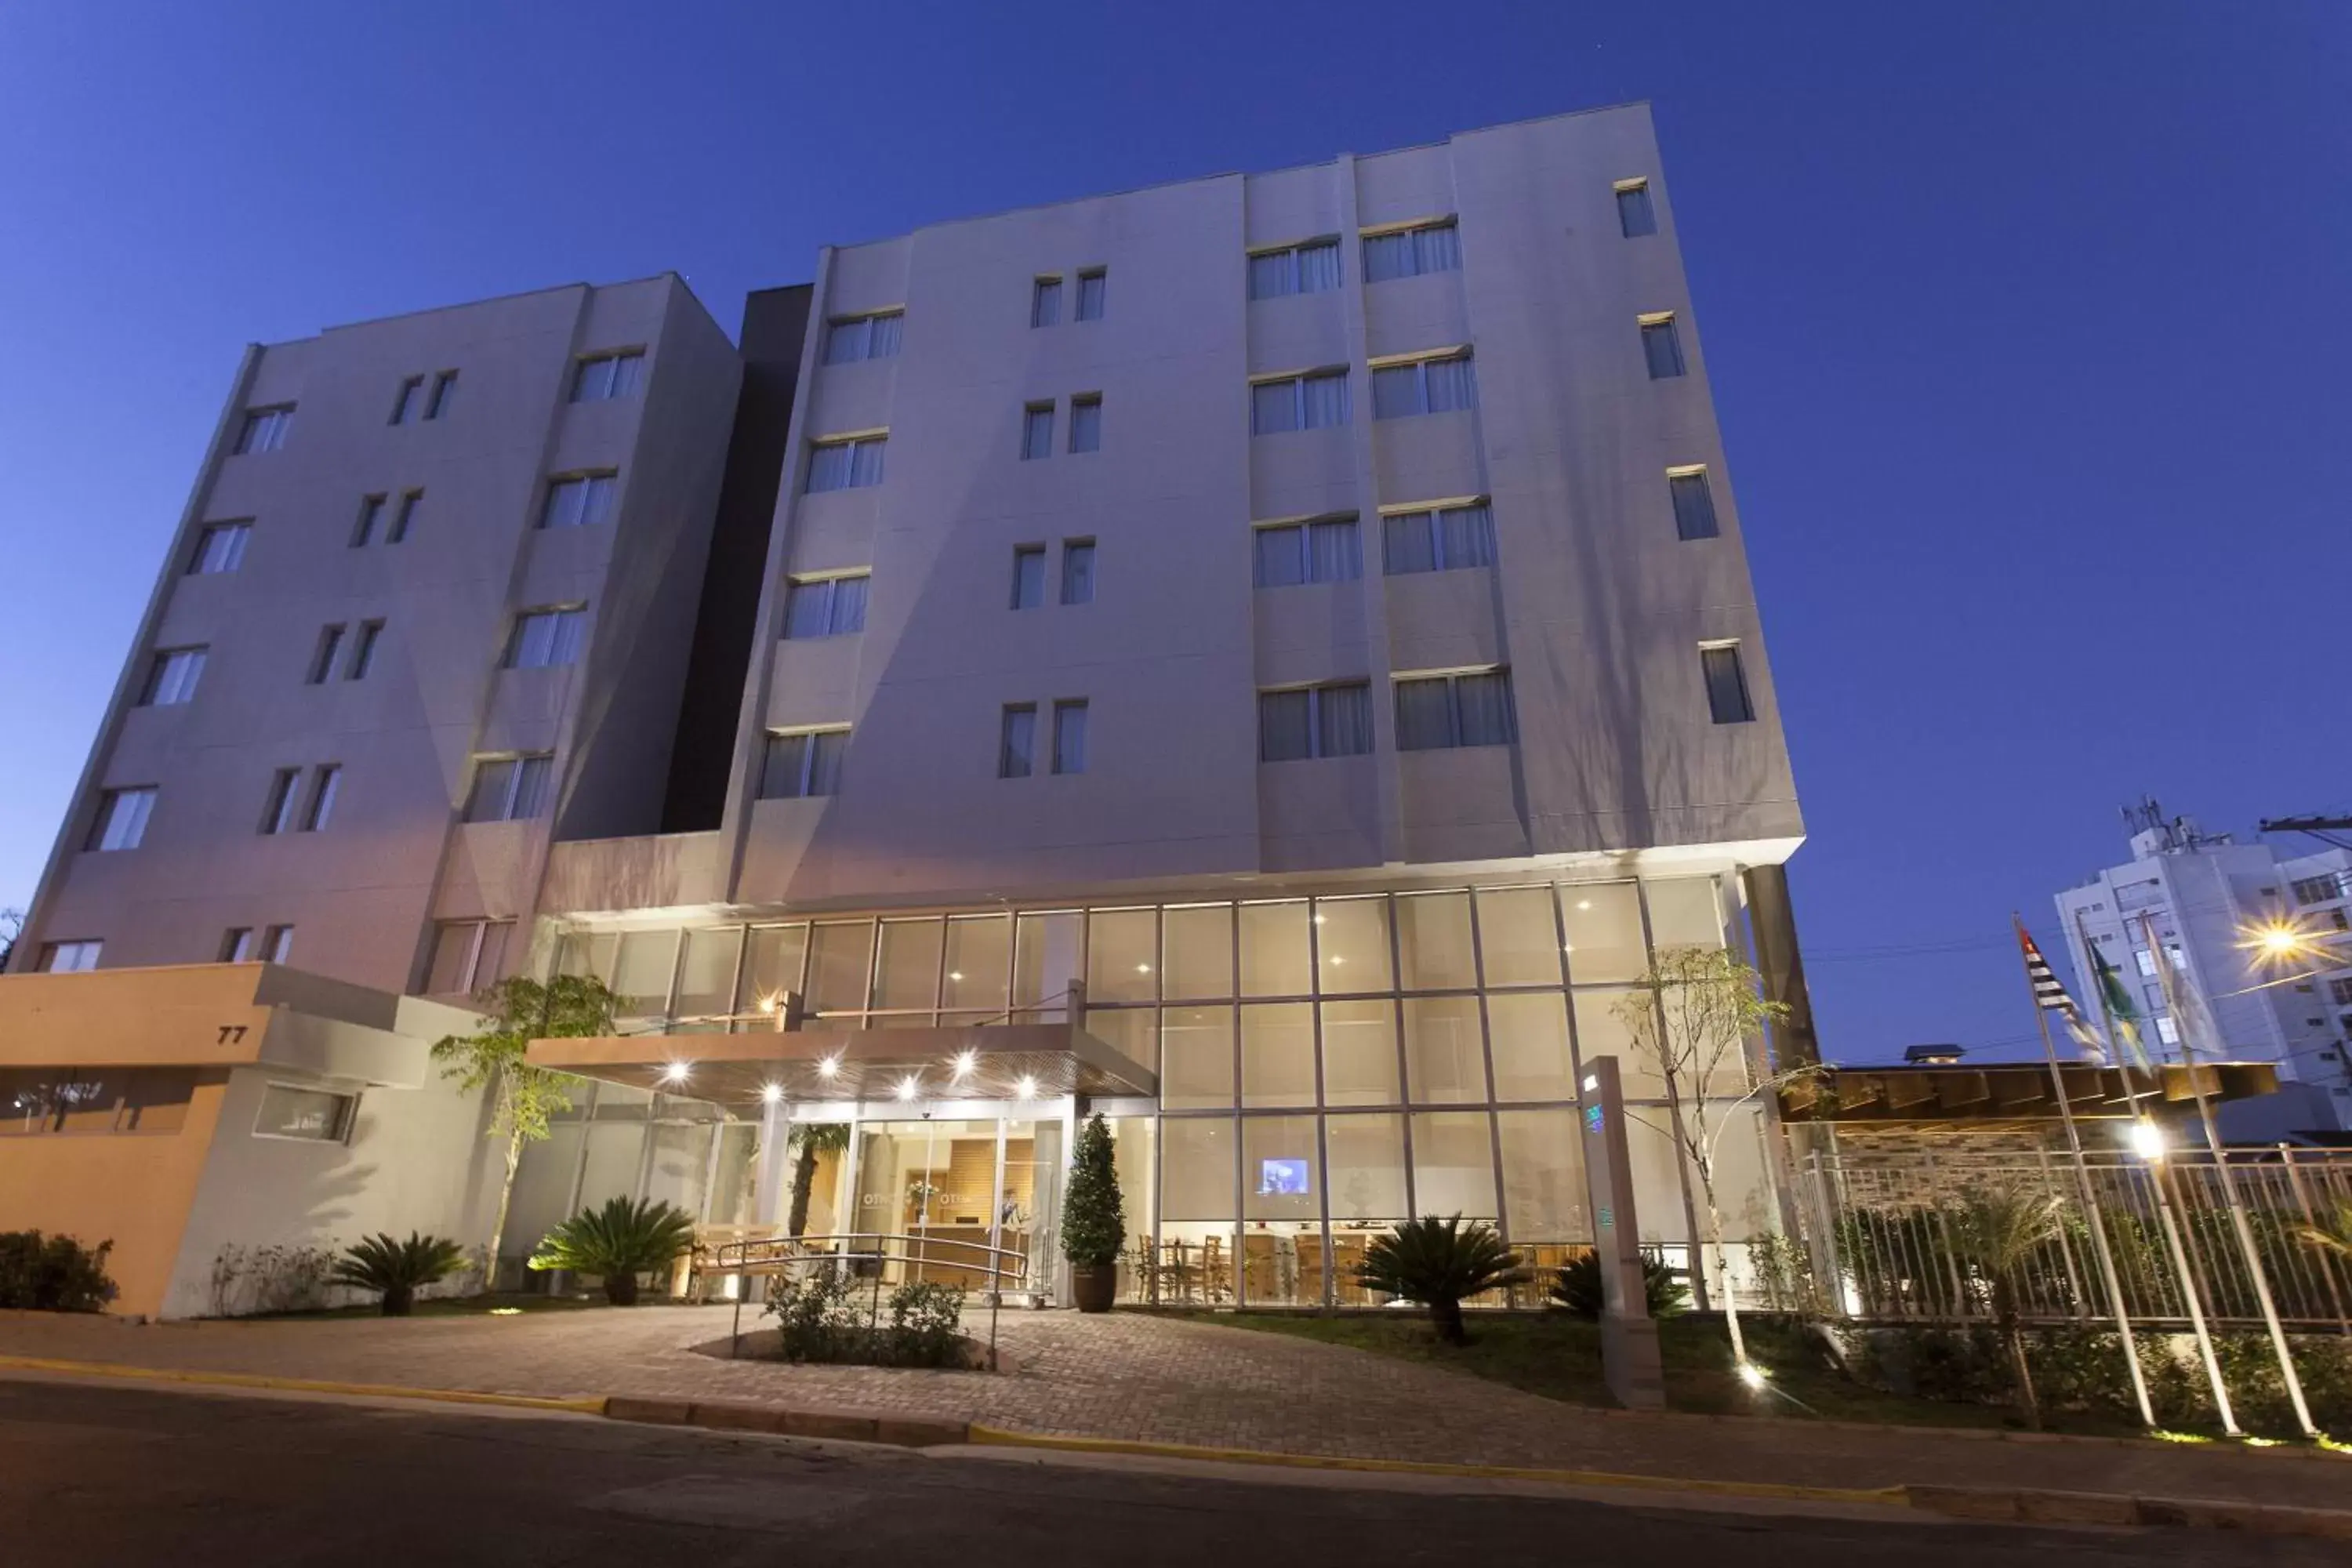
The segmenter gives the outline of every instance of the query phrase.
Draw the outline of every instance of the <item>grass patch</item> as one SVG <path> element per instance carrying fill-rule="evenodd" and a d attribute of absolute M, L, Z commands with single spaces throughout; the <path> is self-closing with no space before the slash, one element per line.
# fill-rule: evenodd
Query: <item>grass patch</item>
<path fill-rule="evenodd" d="M 607 1304 L 600 1294 L 576 1296 L 519 1292 L 505 1292 L 493 1295 L 421 1299 L 415 1302 L 411 1316 L 437 1318 L 546 1313 L 604 1308 Z M 248 1314 L 227 1321 L 332 1321 L 382 1316 L 377 1303 L 369 1301 L 342 1307 L 277 1313 Z M 647 1299 L 646 1305 L 668 1304 L 659 1299 Z"/>
<path fill-rule="evenodd" d="M 1748 1389 L 1733 1375 L 1727 1334 L 1718 1319 L 1686 1316 L 1659 1321 L 1668 1406 L 1675 1411 L 1987 1428 L 2018 1425 L 2005 1408 L 1909 1398 L 1865 1387 L 1845 1377 L 1800 1329 L 1777 1321 L 1741 1320 L 1752 1359 L 1771 1373 L 1771 1388 L 1759 1394 Z M 1197 1315 L 1200 1321 L 1318 1341 L 1440 1367 L 1570 1404 L 1615 1407 L 1602 1377 L 1599 1326 L 1563 1314 L 1472 1316 L 1468 1346 L 1445 1346 L 1419 1313 L 1339 1315 L 1223 1313 Z M 2049 1429 L 2124 1436 L 2135 1429 L 2092 1416 L 2051 1415 Z"/>

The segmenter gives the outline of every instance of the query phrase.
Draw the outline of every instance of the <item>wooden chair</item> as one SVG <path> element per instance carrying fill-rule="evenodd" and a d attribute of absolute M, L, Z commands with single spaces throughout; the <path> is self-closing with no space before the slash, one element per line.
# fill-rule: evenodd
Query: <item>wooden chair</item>
<path fill-rule="evenodd" d="M 1212 1236 L 1201 1243 L 1201 1286 L 1203 1303 L 1213 1304 L 1231 1300 L 1233 1289 L 1230 1256 L 1225 1252 L 1223 1237 Z"/>
<path fill-rule="evenodd" d="M 1280 1238 L 1271 1234 L 1252 1231 L 1243 1237 L 1243 1280 L 1244 1299 L 1246 1303 L 1281 1302 L 1285 1300 L 1281 1278 Z"/>
<path fill-rule="evenodd" d="M 1344 1306 L 1362 1306 L 1370 1303 L 1370 1294 L 1357 1280 L 1357 1268 L 1364 1261 L 1370 1243 L 1367 1233 L 1347 1233 L 1332 1237 L 1333 1264 L 1338 1303 Z"/>
<path fill-rule="evenodd" d="M 1318 1232 L 1299 1234 L 1294 1240 L 1297 1260 L 1297 1300 L 1300 1305 L 1318 1307 L 1324 1305 L 1327 1272 L 1323 1237 Z"/>

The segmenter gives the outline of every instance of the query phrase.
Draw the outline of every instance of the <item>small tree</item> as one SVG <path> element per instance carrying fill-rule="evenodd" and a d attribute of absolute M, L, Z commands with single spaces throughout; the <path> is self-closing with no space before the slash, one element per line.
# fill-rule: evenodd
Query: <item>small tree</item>
<path fill-rule="evenodd" d="M 484 1289 L 493 1288 L 515 1179 L 525 1144 L 548 1139 L 551 1114 L 571 1107 L 569 1090 L 577 1079 L 529 1064 L 524 1052 L 531 1038 L 590 1037 L 613 1034 L 617 997 L 599 981 L 589 977 L 558 975 L 544 983 L 514 975 L 483 990 L 476 999 L 492 1026 L 476 1035 L 445 1037 L 432 1047 L 431 1056 L 465 1092 L 486 1091 L 493 1098 L 488 1136 L 506 1142 L 503 1177 L 485 1266 Z"/>
<path fill-rule="evenodd" d="M 2020 1413 L 2032 1429 L 2040 1430 L 2041 1418 L 2021 1324 L 2017 1278 L 2036 1254 L 2061 1237 L 2063 1205 L 2056 1194 L 1995 1186 L 1967 1189 L 1949 1215 L 1949 1232 L 1954 1256 L 1983 1278 L 1989 1289 L 1997 1326 L 2009 1354 L 2012 1385 Z"/>
<path fill-rule="evenodd" d="M 382 1316 L 405 1316 L 411 1313 L 417 1289 L 443 1279 L 462 1267 L 465 1252 L 458 1242 L 441 1237 L 413 1233 L 404 1242 L 385 1232 L 367 1237 L 349 1247 L 334 1266 L 331 1278 L 333 1283 L 380 1293 Z"/>
<path fill-rule="evenodd" d="M 1654 1068 L 1664 1086 L 1671 1135 L 1699 1184 L 1706 1209 L 1707 1235 L 1727 1285 L 1722 1294 L 1736 1368 L 1748 1366 L 1735 1296 L 1728 1287 L 1728 1262 L 1717 1183 L 1715 1137 L 1719 1109 L 1709 1098 L 1710 1089 L 1727 1077 L 1743 1083 L 1747 1041 L 1788 1016 L 1788 1005 L 1763 998 L 1759 973 L 1721 947 L 1676 946 L 1659 950 L 1648 973 L 1611 1010 L 1628 1030 L 1635 1052 Z M 1703 1265 L 1693 1272 L 1704 1283 Z"/>
<path fill-rule="evenodd" d="M 843 1123 L 803 1123 L 793 1126 L 787 1144 L 797 1152 L 793 1181 L 787 1226 L 788 1235 L 795 1238 L 804 1235 L 817 1163 L 822 1153 L 845 1152 L 849 1142 L 849 1126 Z"/>
<path fill-rule="evenodd" d="M 1122 1196 L 1114 1163 L 1115 1144 L 1104 1117 L 1098 1111 L 1091 1116 L 1076 1138 L 1064 1204 L 1060 1240 L 1065 1257 L 1074 1265 L 1097 1267 L 1115 1263 L 1124 1247 L 1126 1235 Z"/>
<path fill-rule="evenodd" d="M 20 936 L 25 917 L 22 910 L 15 908 L 0 909 L 0 973 L 5 973 L 16 942 Z"/>
<path fill-rule="evenodd" d="M 1468 1342 L 1461 1301 L 1483 1292 L 1526 1282 L 1532 1275 L 1486 1221 L 1465 1221 L 1459 1214 L 1448 1217 L 1423 1216 L 1372 1241 L 1357 1270 L 1359 1282 L 1366 1289 L 1424 1305 L 1441 1338 L 1456 1346 Z"/>

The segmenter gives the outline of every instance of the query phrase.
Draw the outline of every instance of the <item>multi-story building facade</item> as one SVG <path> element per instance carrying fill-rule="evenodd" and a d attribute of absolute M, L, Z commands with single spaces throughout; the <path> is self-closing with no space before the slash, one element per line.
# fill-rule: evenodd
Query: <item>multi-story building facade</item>
<path fill-rule="evenodd" d="M 260 352 L 249 364 L 26 934 L 27 967 L 249 957 L 226 932 L 292 924 L 291 963 L 384 988 L 451 995 L 520 964 L 596 973 L 623 996 L 624 1037 L 559 1057 L 600 1082 L 524 1165 L 511 1240 L 614 1190 L 673 1197 L 715 1226 L 780 1218 L 784 1122 L 853 1124 L 817 1177 L 811 1227 L 916 1234 L 1049 1256 L 1060 1170 L 1079 1113 L 1113 1117 L 1129 1196 L 1129 1289 L 1282 1301 L 1345 1300 L 1367 1235 L 1418 1214 L 1485 1215 L 1529 1247 L 1591 1241 L 1575 1119 L 1583 1059 L 1630 1048 L 1616 1009 L 1662 946 L 1733 944 L 1796 1009 L 1778 1054 L 1811 1052 L 1781 868 L 1803 832 L 1671 205 L 1646 110 L 1636 105 L 1472 132 L 1433 145 L 948 223 L 822 254 L 788 373 L 749 381 L 675 281 L 527 296 Z M 480 500 L 457 566 L 384 568 L 320 518 L 419 487 L 434 500 L 463 483 Z M 1695 1207 L 1653 1070 L 1626 1060 L 1643 1233 L 1680 1249 Z M 1769 1146 L 1748 1088 L 1756 1062 L 1719 1079 L 1728 1208 L 1741 1235 L 1772 1224 Z M 151 689 L 179 690 L 166 656 L 201 645 L 222 718 L 161 735 Z M 461 387 L 446 425 L 386 423 L 369 399 L 456 367 Z M 251 601 L 214 604 L 210 524 L 248 518 Z M 567 397 L 611 348 L 646 348 L 629 413 Z M 610 475 L 614 528 L 550 530 L 573 478 Z M 417 467 L 478 389 L 516 427 Z M 377 698 L 319 627 L 380 621 Z M 254 417 L 294 406 L 282 450 L 234 452 Z M 135 855 L 102 847 L 131 811 Z"/>
<path fill-rule="evenodd" d="M 2187 817 L 2164 818 L 2152 803 L 2132 812 L 2131 859 L 2056 896 L 2057 911 L 2086 1005 L 2095 1006 L 2099 993 L 2094 950 L 2126 988 L 2144 1046 L 2160 1060 L 2233 1060 L 2273 1063 L 2283 1084 L 2308 1086 L 2267 1110 L 2317 1131 L 2352 1125 L 2352 1072 L 2347 1071 L 2347 1040 L 2352 1038 L 2352 851 L 2331 849 L 2304 857 L 2284 857 L 2268 842 L 2237 843 L 2227 834 L 2206 834 Z M 2263 938 L 2276 931 L 2298 935 L 2293 953 L 2273 953 Z M 2174 983 L 2169 999 L 2158 966 L 2158 950 L 2172 956 Z"/>

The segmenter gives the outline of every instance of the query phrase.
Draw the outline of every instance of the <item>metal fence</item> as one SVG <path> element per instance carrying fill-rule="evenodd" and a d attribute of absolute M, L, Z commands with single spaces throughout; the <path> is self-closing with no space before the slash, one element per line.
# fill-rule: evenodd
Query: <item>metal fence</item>
<path fill-rule="evenodd" d="M 2177 1152 L 2157 1162 L 2110 1150 L 2075 1156 L 2063 1149 L 1945 1147 L 1812 1152 L 1795 1161 L 1805 1280 L 1779 1287 L 1806 1295 L 1814 1309 L 1864 1322 L 1990 1322 L 1996 1314 L 1996 1289 L 1959 1235 L 1970 1200 L 1987 1193 L 2053 1199 L 2059 1223 L 2050 1238 L 2032 1247 L 2002 1281 L 2021 1320 L 2040 1323 L 2111 1323 L 2116 1293 L 2133 1320 L 2158 1329 L 2187 1326 L 2191 1289 L 2208 1321 L 2218 1325 L 2259 1324 L 2263 1319 L 2252 1270 L 2231 1216 L 2222 1172 L 2206 1152 Z M 2336 1220 L 2352 1203 L 2352 1152 L 2281 1148 L 2228 1152 L 2227 1166 L 2282 1322 L 2292 1330 L 2352 1331 L 2352 1265 L 2300 1234 Z M 2095 1225 L 2107 1242 L 2103 1259 Z"/>

